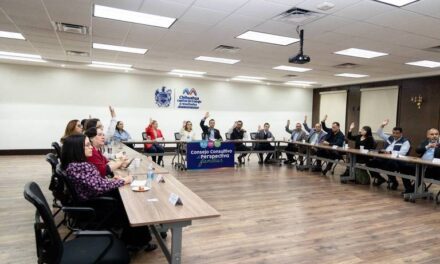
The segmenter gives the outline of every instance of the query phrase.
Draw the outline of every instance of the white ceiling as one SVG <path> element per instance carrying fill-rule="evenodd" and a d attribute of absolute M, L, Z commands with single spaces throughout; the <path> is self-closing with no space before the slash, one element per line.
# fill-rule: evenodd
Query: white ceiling
<path fill-rule="evenodd" d="M 440 53 L 424 50 L 434 46 L 440 46 L 440 0 L 424 0 L 399 8 L 369 0 L 326 0 L 335 4 L 334 8 L 327 11 L 318 10 L 316 6 L 325 0 L 117 0 L 0 0 L 0 30 L 19 32 L 25 36 L 26 41 L 0 38 L 0 50 L 16 52 L 38 54 L 50 62 L 44 65 L 59 67 L 61 63 L 73 68 L 90 68 L 85 65 L 92 60 L 132 64 L 138 73 L 143 73 L 181 69 L 207 72 L 209 76 L 225 79 L 239 75 L 262 76 L 272 83 L 283 83 L 290 80 L 315 81 L 322 87 L 392 79 L 440 74 L 440 70 L 410 66 L 403 63 L 418 60 L 440 60 Z M 314 70 L 302 73 L 272 70 L 277 65 L 288 65 L 288 57 L 297 54 L 299 43 L 286 46 L 280 46 L 243 40 L 234 38 L 247 30 L 251 30 L 297 38 L 296 25 L 272 20 L 275 16 L 293 7 L 297 7 L 323 13 L 324 17 L 301 26 L 305 31 L 305 53 L 313 60 L 304 66 Z M 98 4 L 153 14 L 178 18 L 177 22 L 169 29 L 141 25 L 93 17 L 92 10 L 94 4 Z M 365 59 L 336 55 L 332 53 L 346 48 L 359 48 L 389 53 L 391 55 L 372 59 Z M 92 42 L 149 49 L 145 55 L 141 55 L 91 49 Z M 91 34 L 86 36 L 55 32 L 52 21 L 84 25 L 91 28 Z M 234 66 L 193 60 L 199 56 L 225 57 L 242 60 Z M 235 54 L 221 53 L 212 50 L 220 44 L 236 46 L 241 50 Z M 337 77 L 333 75 L 344 72 L 368 74 L 369 78 L 356 79 Z M 65 50 L 87 51 L 91 57 L 74 57 L 66 55 Z M 342 63 L 357 63 L 359 67 L 352 69 L 340 69 L 333 66 Z M 297 77 L 284 77 L 294 73 Z"/>

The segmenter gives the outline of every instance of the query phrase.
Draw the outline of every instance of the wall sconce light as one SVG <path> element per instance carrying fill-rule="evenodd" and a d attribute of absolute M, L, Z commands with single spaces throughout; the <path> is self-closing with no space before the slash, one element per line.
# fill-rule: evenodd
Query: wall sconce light
<path fill-rule="evenodd" d="M 420 108 L 421 110 L 421 106 L 423 102 L 423 98 L 420 94 L 419 96 L 415 96 L 411 97 L 411 102 L 416 104 L 419 110 Z"/>

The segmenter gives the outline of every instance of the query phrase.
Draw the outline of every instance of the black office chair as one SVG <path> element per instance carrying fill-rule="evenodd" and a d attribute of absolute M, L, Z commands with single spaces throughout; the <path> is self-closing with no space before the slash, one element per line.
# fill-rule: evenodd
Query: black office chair
<path fill-rule="evenodd" d="M 39 186 L 34 182 L 28 182 L 24 188 L 24 197 L 36 207 L 35 222 L 34 227 L 37 251 L 38 263 L 130 263 L 129 255 L 124 243 L 113 236 L 113 234 L 107 231 L 80 231 L 76 233 L 76 238 L 63 243 L 55 225 L 50 209 L 44 196 Z"/>
<path fill-rule="evenodd" d="M 248 135 L 250 135 L 250 139 L 252 140 L 256 140 L 256 137 L 258 133 L 256 132 L 252 132 Z M 251 145 L 252 150 L 254 150 L 256 146 L 256 143 L 252 143 L 252 147 Z M 254 153 L 250 153 L 246 156 L 248 156 L 248 161 L 250 160 L 250 156 Z"/>
<path fill-rule="evenodd" d="M 202 140 L 206 140 L 206 137 L 205 139 L 206 135 L 205 133 L 201 133 L 201 138 Z"/>
<path fill-rule="evenodd" d="M 58 200 L 59 196 L 63 193 L 64 189 L 64 185 L 63 183 L 59 181 L 58 177 L 56 177 L 56 170 L 58 163 L 59 165 L 59 161 L 58 159 L 54 153 L 48 153 L 46 156 L 46 160 L 51 166 L 52 174 L 49 189 L 52 193 L 54 198 L 52 206 L 58 210 L 53 214 L 54 217 L 61 211 L 62 205 L 59 199 Z"/>
<path fill-rule="evenodd" d="M 227 132 L 226 131 L 225 136 L 226 140 L 230 140 L 231 139 L 230 136 L 231 138 L 231 133 Z"/>
<path fill-rule="evenodd" d="M 54 149 L 58 159 L 62 158 L 61 157 L 61 147 L 58 142 L 52 142 L 51 145 Z"/>
<path fill-rule="evenodd" d="M 117 207 L 118 202 L 114 197 L 101 196 L 90 199 L 87 201 L 81 201 L 78 196 L 72 183 L 60 166 L 57 166 L 55 176 L 59 182 L 63 184 L 62 192 L 57 194 L 63 207 L 64 215 L 64 222 L 70 231 L 64 239 L 66 239 L 75 231 L 85 229 L 90 229 L 97 230 L 106 228 L 110 230 L 113 226 L 106 226 L 106 224 L 113 215 Z M 99 219 L 96 219 L 97 211 L 101 212 Z"/>
<path fill-rule="evenodd" d="M 147 134 L 146 132 L 142 132 L 142 136 L 143 140 L 147 140 L 148 139 Z M 158 165 L 161 165 L 163 168 L 164 166 L 164 161 L 163 158 L 161 164 Z M 147 149 L 144 148 L 144 153 L 147 153 L 148 152 Z"/>

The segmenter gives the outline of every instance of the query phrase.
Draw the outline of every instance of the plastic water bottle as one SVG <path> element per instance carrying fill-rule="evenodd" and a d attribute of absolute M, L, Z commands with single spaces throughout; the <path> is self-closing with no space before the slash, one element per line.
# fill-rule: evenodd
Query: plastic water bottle
<path fill-rule="evenodd" d="M 154 178 L 154 172 L 152 166 L 152 164 L 149 164 L 147 169 L 146 182 L 146 186 L 147 188 L 151 188 L 152 186 L 152 182 Z"/>

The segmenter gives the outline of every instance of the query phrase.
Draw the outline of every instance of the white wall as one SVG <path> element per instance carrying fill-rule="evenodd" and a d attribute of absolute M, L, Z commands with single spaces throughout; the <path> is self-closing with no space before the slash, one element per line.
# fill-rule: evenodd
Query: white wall
<path fill-rule="evenodd" d="M 118 119 L 124 121 L 126 130 L 136 139 L 140 139 L 150 116 L 157 121 L 166 138 L 174 138 L 173 133 L 179 130 L 183 120 L 192 120 L 198 136 L 201 132 L 198 123 L 206 111 L 210 111 L 212 118 L 216 119 L 217 126 L 223 135 L 236 119 L 243 120 L 245 129 L 251 132 L 256 130 L 258 125 L 269 121 L 273 133 L 279 138 L 289 136 L 283 131 L 287 118 L 293 122 L 302 120 L 305 114 L 311 117 L 312 105 L 312 90 L 288 87 L 259 85 L 233 82 L 221 82 L 184 78 L 171 78 L 156 76 L 64 69 L 7 64 L 0 64 L 0 119 L 2 126 L 0 133 L 0 149 L 41 149 L 50 148 L 50 143 L 60 138 L 64 131 L 65 126 L 70 119 L 84 119 L 90 115 L 100 118 L 106 127 L 109 121 L 108 104 L 115 107 Z M 202 102 L 200 110 L 167 109 L 159 108 L 154 104 L 154 91 L 163 86 L 173 89 L 195 88 Z"/>

